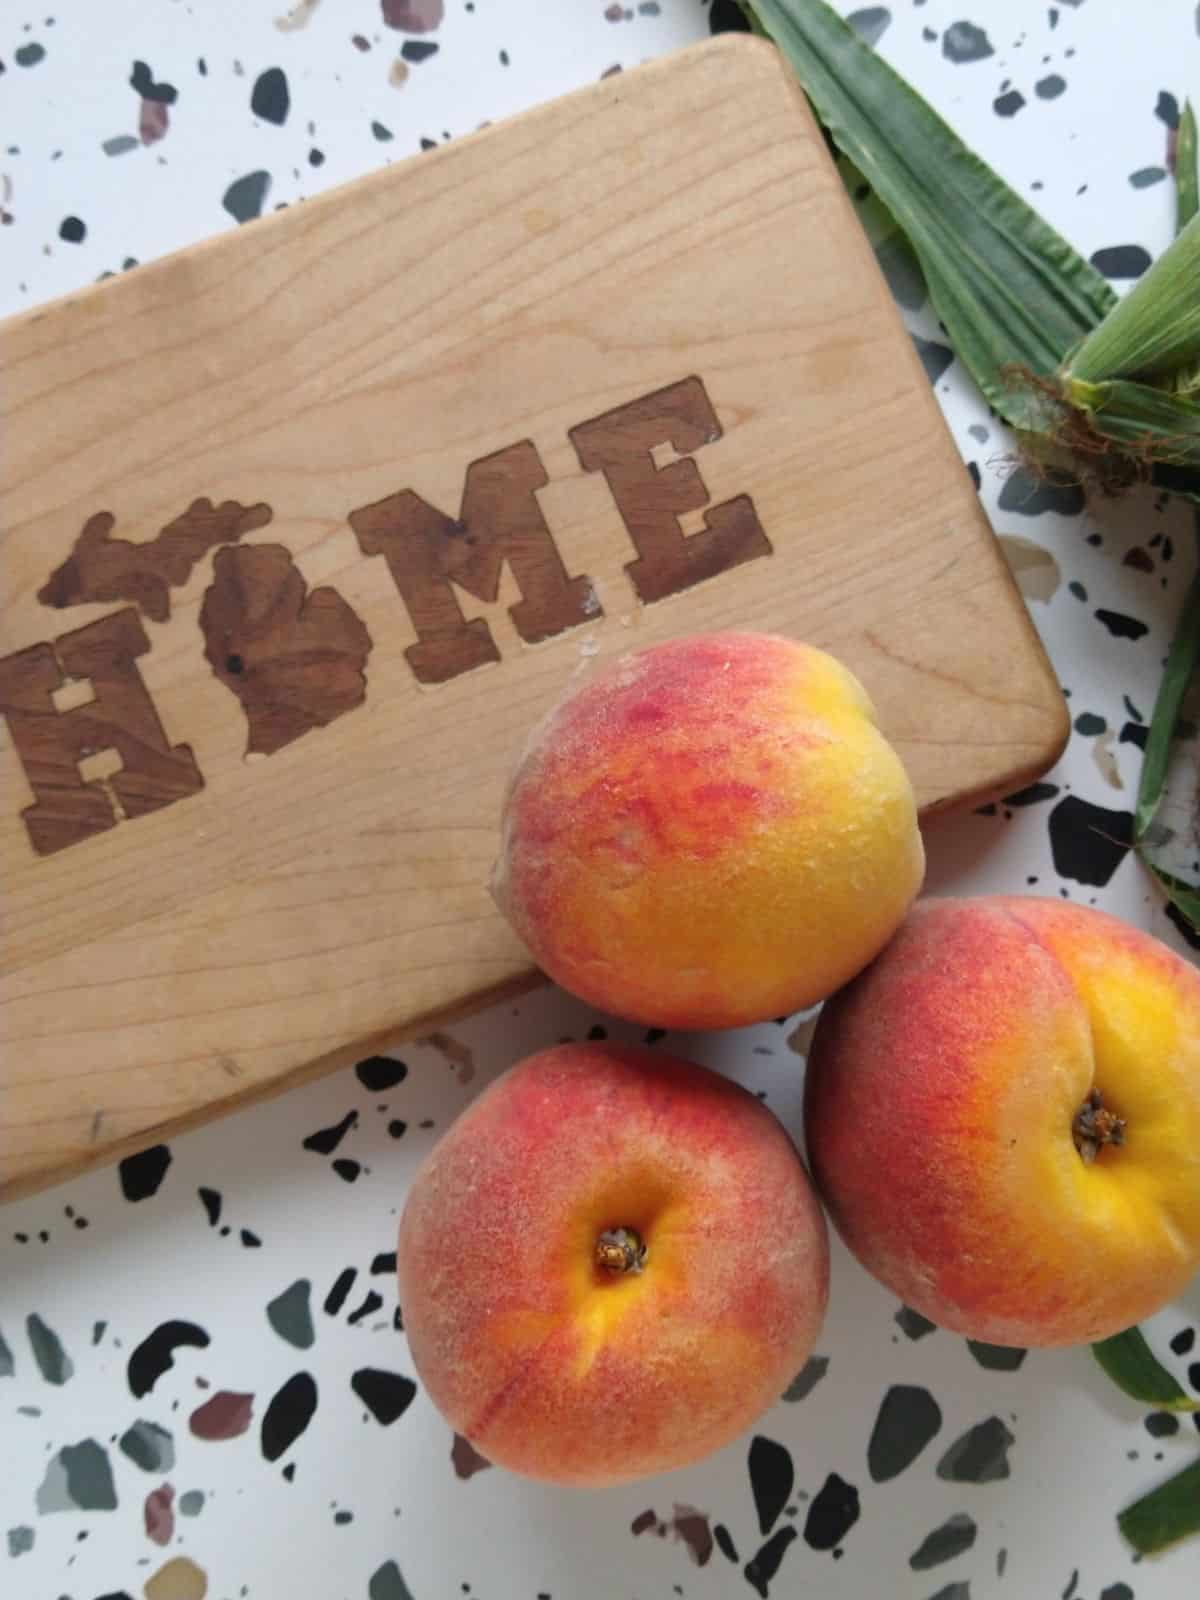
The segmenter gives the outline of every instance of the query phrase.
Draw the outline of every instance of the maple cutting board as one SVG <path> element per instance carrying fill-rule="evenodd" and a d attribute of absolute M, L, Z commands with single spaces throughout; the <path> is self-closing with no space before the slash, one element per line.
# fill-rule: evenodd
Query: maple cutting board
<path fill-rule="evenodd" d="M 11 1197 L 316 1072 L 530 980 L 527 960 L 486 896 L 504 776 L 528 728 L 571 679 L 604 657 L 683 632 L 726 625 L 782 631 L 834 650 L 863 678 L 928 810 L 1018 786 L 1055 759 L 1067 731 L 1064 705 L 918 362 L 800 94 L 768 45 L 727 37 L 637 70 L 4 325 L 0 783 L 3 919 L 0 1193 Z"/>

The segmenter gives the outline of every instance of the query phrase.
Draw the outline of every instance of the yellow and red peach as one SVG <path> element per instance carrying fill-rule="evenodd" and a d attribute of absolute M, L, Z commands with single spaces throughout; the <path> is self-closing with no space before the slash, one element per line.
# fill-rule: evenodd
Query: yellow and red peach
<path fill-rule="evenodd" d="M 773 1114 L 744 1089 L 705 1068 L 649 1050 L 591 1043 L 546 1049 L 508 1071 L 460 1116 L 427 1156 L 411 1188 L 400 1224 L 398 1258 L 400 1300 L 414 1365 L 437 1409 L 486 1458 L 524 1475 L 567 1484 L 603 1485 L 656 1473 L 700 1459 L 734 1438 L 774 1402 L 807 1359 L 822 1322 L 828 1289 L 828 1243 L 824 1219 L 795 1146 Z"/>
<path fill-rule="evenodd" d="M 677 1028 L 730 1028 L 782 1015 L 822 999 L 863 967 L 887 941 L 919 889 L 925 863 L 911 785 L 896 754 L 877 728 L 866 693 L 848 670 L 822 651 L 777 636 L 728 632 L 686 637 L 624 657 L 568 695 L 535 731 L 513 775 L 504 807 L 501 855 L 492 881 L 495 898 L 546 974 L 593 1005 L 630 1019 Z"/>
<path fill-rule="evenodd" d="M 1145 1318 L 1180 1293 L 1200 1268 L 1200 973 L 1152 937 L 1099 911 L 1032 896 L 922 901 L 877 961 L 826 1006 L 816 1029 L 808 1066 L 804 1125 L 814 1176 L 842 1238 L 864 1266 L 911 1307 L 949 1329 L 992 1343 L 1050 1347 L 1104 1339 Z"/>

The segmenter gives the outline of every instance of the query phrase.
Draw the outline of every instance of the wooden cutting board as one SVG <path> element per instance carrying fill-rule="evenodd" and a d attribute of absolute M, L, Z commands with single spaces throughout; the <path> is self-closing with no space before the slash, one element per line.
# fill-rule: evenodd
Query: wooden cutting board
<path fill-rule="evenodd" d="M 4 890 L 0 1028 L 0 1193 L 10 1198 L 318 1072 L 532 980 L 526 958 L 485 895 L 504 776 L 528 728 L 571 679 L 610 655 L 684 632 L 727 625 L 782 631 L 834 650 L 864 679 L 929 811 L 1021 785 L 1056 758 L 1068 728 L 1063 702 L 912 348 L 800 94 L 769 46 L 727 37 L 639 69 L 3 325 L 0 653 L 0 867 Z"/>

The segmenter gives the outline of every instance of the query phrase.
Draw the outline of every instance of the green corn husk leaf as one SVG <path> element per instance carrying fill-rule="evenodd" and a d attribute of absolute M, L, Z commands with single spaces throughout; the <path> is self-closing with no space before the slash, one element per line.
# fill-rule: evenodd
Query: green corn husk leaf
<path fill-rule="evenodd" d="M 1200 214 L 1194 216 L 1099 326 L 1090 333 L 1070 358 L 1066 378 L 1096 385 L 1108 379 L 1165 376 L 1193 366 L 1200 358 Z"/>
<path fill-rule="evenodd" d="M 1200 212 L 1200 152 L 1198 148 L 1197 119 L 1190 101 L 1185 103 L 1177 132 L 1175 165 L 1176 169 L 1176 232 L 1181 233 Z"/>
<path fill-rule="evenodd" d="M 1144 755 L 1135 812 L 1134 831 L 1135 844 L 1143 844 L 1162 803 L 1167 787 L 1171 748 L 1185 697 L 1200 659 L 1200 575 L 1198 571 L 1186 598 L 1153 709 Z M 1200 518 L 1197 514 L 1197 532 L 1200 543 Z"/>
<path fill-rule="evenodd" d="M 754 15 L 785 56 L 838 147 L 857 165 L 912 244 L 924 273 L 934 306 L 956 353 L 994 409 L 1012 425 L 1042 433 L 1050 426 L 1046 396 L 1012 379 L 1016 369 L 1046 376 L 1054 371 L 1118 302 L 1106 280 L 957 137 L 939 115 L 822 0 L 747 0 L 742 8 Z"/>
<path fill-rule="evenodd" d="M 929 296 L 920 263 L 906 234 L 849 158 L 838 151 L 838 171 L 847 192 L 853 198 L 856 214 L 888 282 L 894 298 L 910 311 L 924 305 Z"/>
<path fill-rule="evenodd" d="M 1190 101 L 1185 103 L 1177 132 L 1176 147 L 1176 228 L 1179 233 L 1200 213 L 1200 144 L 1195 113 Z M 1185 368 L 1175 375 L 1175 392 L 1200 396 L 1200 358 L 1189 369 Z"/>
<path fill-rule="evenodd" d="M 1118 1514 L 1118 1524 L 1123 1535 L 1138 1552 L 1144 1555 L 1154 1554 L 1183 1539 L 1200 1531 L 1200 1459 Z"/>
<path fill-rule="evenodd" d="M 1177 132 L 1175 164 L 1176 182 L 1176 229 L 1181 233 L 1200 213 L 1200 140 L 1194 108 L 1189 101 L 1185 103 Z M 1151 477 L 1158 485 L 1178 494 L 1185 495 L 1200 506 L 1200 474 L 1192 475 L 1192 481 L 1179 481 L 1173 468 L 1167 468 Z M 1176 392 L 1200 399 L 1200 360 L 1196 360 L 1190 371 L 1184 367 L 1176 376 L 1174 385 Z"/>
<path fill-rule="evenodd" d="M 1191 1400 L 1169 1371 L 1158 1362 L 1140 1329 L 1136 1326 L 1106 1340 L 1095 1343 L 1091 1348 L 1096 1361 L 1124 1393 L 1140 1403 L 1162 1410 L 1185 1412 L 1200 1410 L 1200 1403 Z"/>
<path fill-rule="evenodd" d="M 1200 470 L 1200 402 L 1185 395 L 1126 379 L 1115 379 L 1092 383 L 1067 373 L 1062 380 L 1064 399 L 1086 418 L 1092 432 L 1119 445 L 1123 453 L 1133 459 L 1152 460 Z M 1197 301 L 1200 307 L 1200 286 L 1198 282 Z M 1104 325 L 1115 320 L 1115 312 Z"/>
<path fill-rule="evenodd" d="M 1200 887 L 1182 880 L 1173 869 L 1180 851 L 1177 845 L 1167 867 L 1168 850 L 1180 834 L 1187 845 L 1200 827 L 1200 756 L 1182 738 L 1185 700 L 1195 700 L 1200 664 L 1200 572 L 1198 568 L 1184 602 L 1151 717 L 1134 816 L 1134 846 L 1159 881 L 1172 904 L 1191 927 L 1200 933 Z M 1183 109 L 1176 148 L 1177 224 L 1181 230 L 1200 224 L 1200 145 L 1195 114 L 1190 102 Z M 1200 493 L 1185 490 L 1198 504 L 1193 514 L 1198 560 L 1200 556 Z M 1180 814 L 1178 827 L 1163 826 L 1160 816 Z M 1188 859 L 1193 853 L 1185 847 L 1183 854 Z M 1162 838 L 1153 841 L 1156 827 Z"/>

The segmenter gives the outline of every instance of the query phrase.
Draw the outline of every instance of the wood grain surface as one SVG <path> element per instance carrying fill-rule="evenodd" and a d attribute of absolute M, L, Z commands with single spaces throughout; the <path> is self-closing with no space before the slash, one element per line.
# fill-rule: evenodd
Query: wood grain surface
<path fill-rule="evenodd" d="M 769 46 L 729 36 L 642 68 L 3 325 L 0 579 L 0 868 L 4 886 L 0 1034 L 0 1194 L 13 1197 L 533 981 L 525 956 L 486 897 L 504 776 L 529 727 L 575 675 L 628 648 L 716 625 L 778 630 L 833 649 L 864 679 L 929 811 L 1020 786 L 1055 759 L 1067 732 L 1063 702 L 909 342 L 803 101 Z"/>

